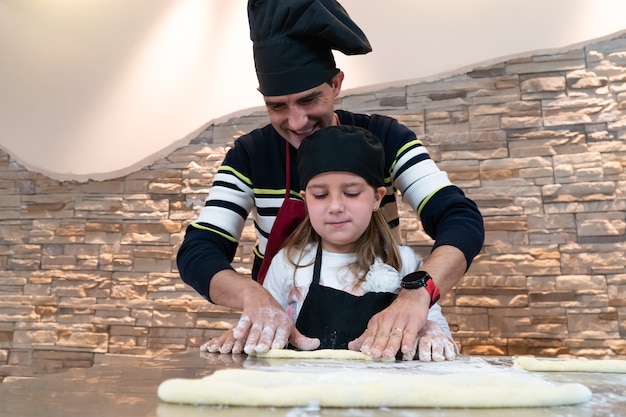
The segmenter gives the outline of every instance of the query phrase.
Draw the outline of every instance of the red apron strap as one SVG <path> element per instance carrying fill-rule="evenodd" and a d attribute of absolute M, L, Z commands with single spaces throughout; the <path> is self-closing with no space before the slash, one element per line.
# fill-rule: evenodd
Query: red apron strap
<path fill-rule="evenodd" d="M 286 190 L 284 199 L 271 229 L 262 263 L 256 278 L 257 282 L 262 284 L 264 280 L 271 261 L 281 248 L 291 234 L 306 217 L 306 209 L 303 201 L 289 199 L 291 190 L 290 183 L 291 171 L 289 143 L 285 141 L 286 145 Z"/>

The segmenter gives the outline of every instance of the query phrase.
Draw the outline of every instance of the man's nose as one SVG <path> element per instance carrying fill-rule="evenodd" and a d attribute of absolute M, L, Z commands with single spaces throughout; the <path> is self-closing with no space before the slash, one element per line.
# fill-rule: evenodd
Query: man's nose
<path fill-rule="evenodd" d="M 290 109 L 288 122 L 290 130 L 299 131 L 305 129 L 307 126 L 308 121 L 308 117 L 305 111 L 299 106 L 296 106 Z"/>

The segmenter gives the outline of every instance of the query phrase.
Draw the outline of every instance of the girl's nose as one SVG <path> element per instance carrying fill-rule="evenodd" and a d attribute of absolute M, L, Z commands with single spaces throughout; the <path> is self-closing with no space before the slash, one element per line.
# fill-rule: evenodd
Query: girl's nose
<path fill-rule="evenodd" d="M 342 196 L 332 196 L 331 199 L 329 207 L 329 211 L 333 213 L 343 211 L 344 207 L 343 199 Z"/>

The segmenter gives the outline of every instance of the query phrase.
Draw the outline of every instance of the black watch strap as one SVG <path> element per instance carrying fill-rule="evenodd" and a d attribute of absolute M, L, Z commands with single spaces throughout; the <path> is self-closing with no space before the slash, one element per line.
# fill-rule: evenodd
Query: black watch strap
<path fill-rule="evenodd" d="M 440 292 L 429 273 L 425 271 L 416 271 L 409 274 L 402 278 L 401 283 L 401 287 L 405 289 L 412 290 L 414 289 L 425 288 L 429 294 L 431 300 L 430 302 L 430 306 L 434 305 L 438 301 L 440 297 Z"/>

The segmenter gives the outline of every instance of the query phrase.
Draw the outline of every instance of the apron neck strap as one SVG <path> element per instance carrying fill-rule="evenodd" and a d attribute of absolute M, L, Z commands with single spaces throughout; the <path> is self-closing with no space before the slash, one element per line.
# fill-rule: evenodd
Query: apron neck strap
<path fill-rule="evenodd" d="M 286 147 L 286 166 L 285 170 L 286 180 L 286 187 L 285 200 L 288 200 L 290 197 L 290 193 L 291 189 L 290 185 L 291 177 L 290 151 L 289 142 L 285 141 Z"/>
<path fill-rule="evenodd" d="M 313 276 L 312 280 L 312 284 L 319 284 L 321 271 L 322 249 L 321 241 L 318 245 L 317 251 L 314 264 Z"/>

